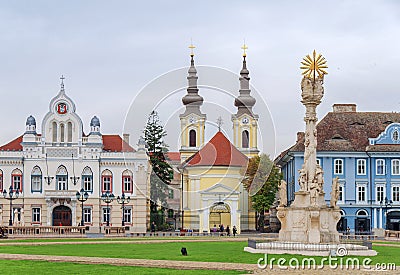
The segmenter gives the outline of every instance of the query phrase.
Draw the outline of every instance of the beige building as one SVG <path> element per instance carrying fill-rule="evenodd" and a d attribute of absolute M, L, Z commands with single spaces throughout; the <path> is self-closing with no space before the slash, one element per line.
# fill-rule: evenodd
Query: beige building
<path fill-rule="evenodd" d="M 121 226 L 123 218 L 129 232 L 145 232 L 147 227 L 147 215 L 146 206 L 148 162 L 143 140 L 139 142 L 137 151 L 129 143 L 129 134 L 122 138 L 118 135 L 106 135 L 101 133 L 100 126 L 100 120 L 95 116 L 90 120 L 90 134 L 83 133 L 83 122 L 76 112 L 75 103 L 66 95 L 63 82 L 61 82 L 61 88 L 58 94 L 50 101 L 49 110 L 43 119 L 41 125 L 41 133 L 36 132 L 38 128 L 34 117 L 30 116 L 26 122 L 26 130 L 24 134 L 0 148 L 0 191 L 6 191 L 7 198 L 10 186 L 19 192 L 19 198 L 12 202 L 12 224 L 30 226 L 76 226 L 80 224 L 83 215 L 84 225 L 88 227 L 90 232 L 100 232 L 109 220 L 110 226 Z M 8 226 L 10 211 L 9 201 L 2 197 L 0 199 L 0 224 Z M 83 205 L 77 199 L 76 193 L 82 189 L 89 194 L 88 200 Z M 123 194 L 131 198 L 123 210 L 116 198 Z M 108 205 L 101 199 L 101 195 L 107 192 L 114 194 L 114 200 Z"/>

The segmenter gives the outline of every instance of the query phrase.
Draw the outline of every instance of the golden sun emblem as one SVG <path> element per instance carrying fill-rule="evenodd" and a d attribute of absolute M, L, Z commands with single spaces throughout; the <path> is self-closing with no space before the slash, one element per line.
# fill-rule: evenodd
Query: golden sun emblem
<path fill-rule="evenodd" d="M 303 70 L 302 74 L 306 77 L 315 79 L 316 77 L 316 72 L 318 75 L 318 77 L 323 77 L 324 74 L 329 74 L 324 69 L 328 68 L 326 64 L 327 62 L 325 58 L 320 54 L 317 54 L 315 50 L 314 49 L 312 59 L 309 54 L 305 57 L 301 63 L 302 65 L 304 65 L 299 68 Z"/>

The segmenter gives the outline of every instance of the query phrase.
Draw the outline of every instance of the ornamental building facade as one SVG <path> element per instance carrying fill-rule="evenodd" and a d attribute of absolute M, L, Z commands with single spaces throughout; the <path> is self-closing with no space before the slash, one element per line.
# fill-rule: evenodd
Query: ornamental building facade
<path fill-rule="evenodd" d="M 337 226 L 339 232 L 349 232 L 364 233 L 379 229 L 399 230 L 400 220 L 400 113 L 393 112 L 389 113 L 381 112 L 357 112 L 355 104 L 335 104 L 332 111 L 327 114 L 317 125 L 317 163 L 324 169 L 324 183 L 331 183 L 334 178 L 338 177 L 340 186 L 337 205 L 341 208 L 341 218 Z M 288 204 L 294 201 L 294 192 L 298 191 L 299 172 L 304 161 L 304 148 L 305 136 L 303 132 L 298 132 L 296 143 L 277 157 L 275 161 L 281 167 L 285 180 L 288 185 Z M 331 184 L 324 184 L 325 201 L 328 202 L 331 189 Z"/>
<path fill-rule="evenodd" d="M 129 145 L 129 134 L 122 138 L 118 135 L 106 135 L 101 133 L 100 120 L 95 116 L 90 120 L 90 134 L 83 133 L 83 122 L 76 112 L 75 103 L 66 95 L 63 81 L 60 88 L 59 94 L 50 101 L 49 110 L 43 119 L 41 125 L 41 132 L 39 134 L 35 118 L 31 116 L 27 118 L 25 134 L 0 147 L 0 191 L 8 194 L 10 186 L 19 192 L 19 198 L 12 201 L 11 218 L 11 223 L 15 226 L 19 225 L 24 226 L 77 226 L 83 221 L 89 232 L 101 232 L 108 220 L 110 226 L 122 226 L 122 218 L 129 232 L 145 232 L 148 224 L 147 197 L 148 187 L 147 183 L 148 161 L 143 140 L 139 142 L 137 151 Z M 0 225 L 9 225 L 10 207 L 9 202 L 1 196 L 0 201 Z M 81 202 L 77 200 L 77 192 L 81 190 L 88 193 L 88 198 L 83 205 L 83 212 Z M 124 194 L 130 197 L 130 201 L 122 208 L 115 198 Z M 114 201 L 108 204 L 101 199 L 101 195 L 107 192 L 114 194 Z"/>

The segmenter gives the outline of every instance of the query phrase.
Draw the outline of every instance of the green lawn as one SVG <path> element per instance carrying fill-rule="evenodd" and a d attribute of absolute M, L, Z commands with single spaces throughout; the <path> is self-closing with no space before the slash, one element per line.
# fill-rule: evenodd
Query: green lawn
<path fill-rule="evenodd" d="M 146 268 L 142 267 L 116 266 L 99 264 L 93 265 L 87 264 L 65 263 L 59 262 L 29 261 L 0 260 L 1 274 L 35 274 L 52 275 L 56 273 L 57 275 L 82 274 L 138 274 L 142 275 L 146 274 L 151 275 L 158 274 L 162 275 L 166 274 L 171 275 L 179 274 L 183 275 L 200 274 L 209 275 L 232 274 L 243 274 L 243 271 L 227 271 L 205 270 L 181 270 L 161 268 Z"/>
<path fill-rule="evenodd" d="M 255 264 L 262 254 L 253 254 L 242 251 L 247 244 L 246 242 L 189 242 L 183 243 L 178 241 L 174 243 L 158 243 L 136 244 L 123 243 L 113 244 L 109 243 L 97 244 L 84 243 L 77 245 L 66 244 L 54 245 L 46 245 L 28 246 L 24 245 L 12 246 L 0 246 L 0 253 L 32 254 L 43 255 L 89 256 L 98 257 L 125 258 L 148 259 L 171 260 L 205 261 L 216 262 L 249 263 Z M 400 247 L 392 247 L 374 246 L 374 249 L 379 252 L 378 256 L 372 257 L 373 263 L 383 263 L 392 262 L 400 266 Z M 185 257 L 181 255 L 180 251 L 181 247 L 186 247 L 190 256 Z M 269 255 L 269 257 L 284 258 L 288 259 L 292 257 L 291 255 Z M 304 258 L 303 256 L 295 256 L 300 260 Z M 315 257 L 317 262 L 323 257 Z"/>

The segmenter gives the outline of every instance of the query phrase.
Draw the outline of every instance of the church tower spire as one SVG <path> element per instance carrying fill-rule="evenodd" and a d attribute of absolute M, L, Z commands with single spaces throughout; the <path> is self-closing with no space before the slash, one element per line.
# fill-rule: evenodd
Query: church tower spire
<path fill-rule="evenodd" d="M 243 49 L 243 57 L 242 68 L 240 72 L 239 83 L 240 81 L 239 96 L 235 98 L 234 105 L 238 108 L 237 113 L 232 116 L 234 139 L 234 145 L 243 153 L 248 157 L 252 157 L 258 155 L 259 151 L 257 147 L 258 114 L 254 114 L 252 109 L 256 102 L 255 98 L 251 96 L 249 71 L 247 68 L 246 56 L 247 57 L 246 51 L 248 48 L 245 43 L 241 48 Z"/>
<path fill-rule="evenodd" d="M 197 81 L 198 79 L 194 58 L 194 51 L 195 46 L 191 43 L 189 47 L 191 51 L 190 58 L 191 56 L 187 79 L 188 81 L 187 94 L 182 98 L 182 102 L 185 107 L 185 112 L 180 115 L 181 133 L 181 147 L 180 149 L 182 161 L 189 157 L 199 150 L 199 149 L 204 143 L 204 136 L 206 115 L 201 112 L 200 108 L 203 103 L 203 98 L 198 93 Z"/>

